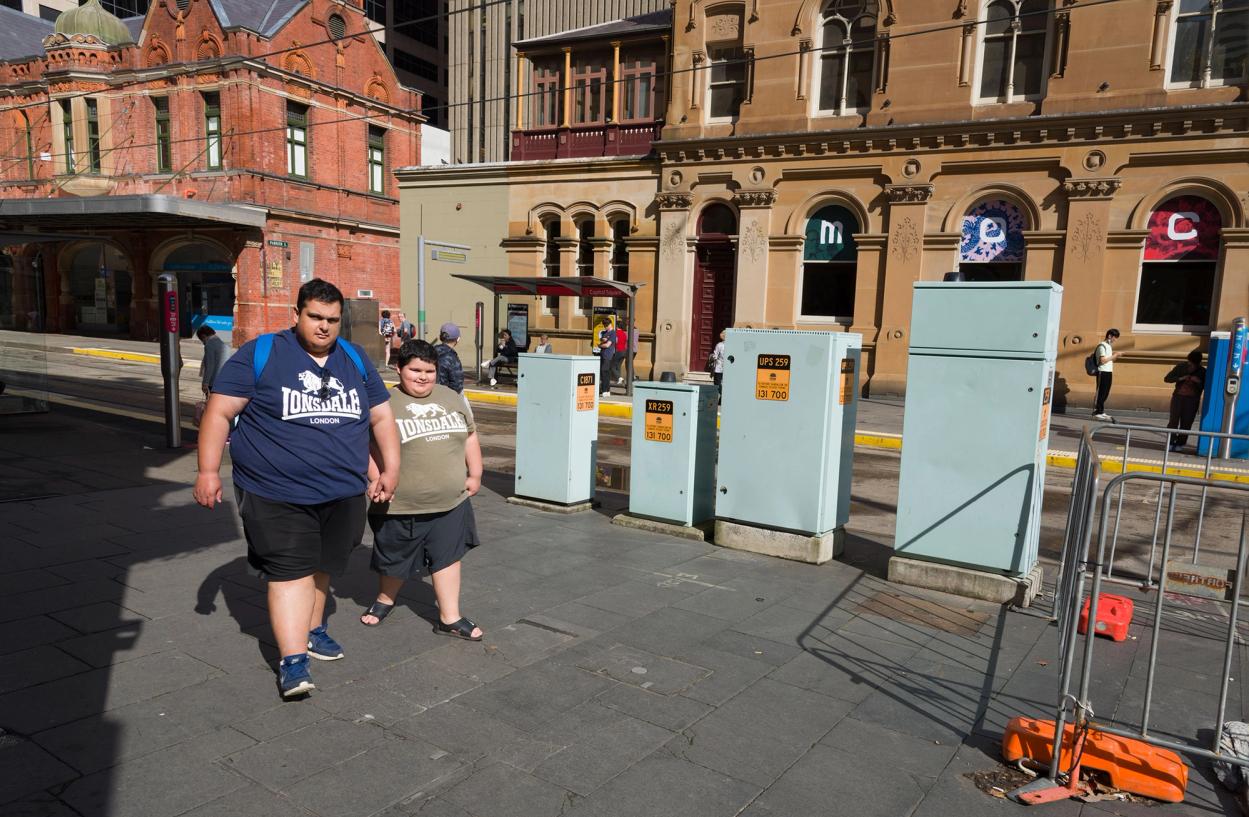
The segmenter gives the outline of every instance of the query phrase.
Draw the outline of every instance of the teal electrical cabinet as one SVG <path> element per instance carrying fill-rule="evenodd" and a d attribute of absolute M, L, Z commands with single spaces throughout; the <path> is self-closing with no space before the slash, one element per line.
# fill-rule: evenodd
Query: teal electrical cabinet
<path fill-rule="evenodd" d="M 1028 573 L 1037 561 L 1062 288 L 1053 282 L 1005 282 L 999 283 L 921 282 L 914 285 L 912 331 L 909 352 L 895 547 L 897 555 L 1014 576 Z"/>
<path fill-rule="evenodd" d="M 566 506 L 588 502 L 593 499 L 598 422 L 598 391 L 599 361 L 596 357 L 537 354 L 520 354 L 518 367 L 515 494 L 520 497 Z"/>
<path fill-rule="evenodd" d="M 859 334 L 804 331 L 729 329 L 726 334 L 716 506 L 717 519 L 818 537 L 842 527 L 848 519 L 862 341 Z"/>
<path fill-rule="evenodd" d="M 629 514 L 693 527 L 710 519 L 714 514 L 717 404 L 718 391 L 714 386 L 658 382 L 634 383 Z"/>

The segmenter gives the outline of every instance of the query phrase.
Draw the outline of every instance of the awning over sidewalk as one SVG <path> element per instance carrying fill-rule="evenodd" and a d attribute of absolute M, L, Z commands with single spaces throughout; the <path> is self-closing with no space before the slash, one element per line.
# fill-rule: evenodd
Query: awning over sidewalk
<path fill-rule="evenodd" d="M 571 277 L 523 277 L 455 274 L 450 277 L 472 282 L 491 290 L 496 295 L 519 295 L 573 297 L 633 297 L 642 284 L 615 281 L 587 276 Z"/>
<path fill-rule="evenodd" d="M 267 216 L 264 210 L 247 206 L 206 202 L 169 195 L 125 195 L 119 196 L 75 197 L 33 199 L 9 199 L 0 201 L 0 233 L 5 235 L 6 243 L 22 243 L 10 240 L 10 236 L 28 233 L 35 236 L 25 241 L 65 240 L 82 236 L 66 234 L 108 229 L 202 228 L 212 226 L 232 226 L 261 229 L 265 224 Z"/>

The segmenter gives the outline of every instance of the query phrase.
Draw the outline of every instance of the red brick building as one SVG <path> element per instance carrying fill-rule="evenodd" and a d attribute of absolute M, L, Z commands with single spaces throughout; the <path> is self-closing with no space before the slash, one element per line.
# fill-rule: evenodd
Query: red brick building
<path fill-rule="evenodd" d="M 399 85 L 360 8 L 340 0 L 157 0 L 145 16 L 120 21 L 92 1 L 62 14 L 55 25 L 0 7 L 0 235 L 8 253 L 0 257 L 0 327 L 53 332 L 115 333 L 140 338 L 156 337 L 155 280 L 164 271 L 179 279 L 184 334 L 204 322 L 233 334 L 235 345 L 260 332 L 285 327 L 300 282 L 317 276 L 337 283 L 347 297 L 376 300 L 381 309 L 399 304 L 399 207 L 391 168 L 420 163 L 420 95 Z"/>

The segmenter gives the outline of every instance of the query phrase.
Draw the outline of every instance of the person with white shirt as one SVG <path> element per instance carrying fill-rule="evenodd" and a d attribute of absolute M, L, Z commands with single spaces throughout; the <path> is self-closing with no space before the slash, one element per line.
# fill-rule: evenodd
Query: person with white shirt
<path fill-rule="evenodd" d="M 1113 352 L 1113 346 L 1120 336 L 1119 330 L 1115 328 L 1109 328 L 1106 333 L 1103 341 L 1099 343 L 1095 351 L 1097 363 L 1097 390 L 1096 403 L 1093 415 L 1096 420 L 1108 421 L 1112 419 L 1105 411 L 1105 404 L 1110 392 L 1112 383 L 1114 360 L 1121 356 L 1122 352 Z"/>

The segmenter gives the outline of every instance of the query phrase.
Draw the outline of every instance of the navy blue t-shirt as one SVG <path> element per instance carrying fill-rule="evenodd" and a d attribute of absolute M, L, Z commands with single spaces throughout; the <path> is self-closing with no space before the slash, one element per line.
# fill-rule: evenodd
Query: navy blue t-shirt
<path fill-rule="evenodd" d="M 243 345 L 224 366 L 213 383 L 212 392 L 250 400 L 229 440 L 234 482 L 238 487 L 272 501 L 309 505 L 360 495 L 366 490 L 371 408 L 390 399 L 380 375 L 371 374 L 366 385 L 357 366 L 337 342 L 322 368 L 301 346 L 290 329 L 275 334 L 270 356 L 257 384 L 254 372 L 255 339 Z M 323 383 L 327 388 L 326 400 L 320 400 Z"/>

